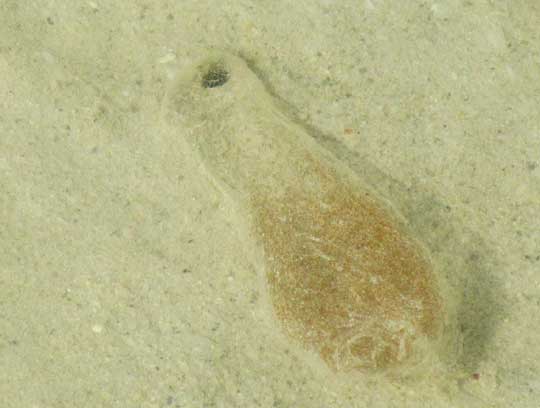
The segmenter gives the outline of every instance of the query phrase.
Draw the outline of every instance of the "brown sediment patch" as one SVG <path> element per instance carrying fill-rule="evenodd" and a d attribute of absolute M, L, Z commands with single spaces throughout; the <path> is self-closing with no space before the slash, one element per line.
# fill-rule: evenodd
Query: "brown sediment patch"
<path fill-rule="evenodd" d="M 255 213 L 256 227 L 264 247 L 267 261 L 267 277 L 276 316 L 288 334 L 310 348 L 314 348 L 331 367 L 337 370 L 356 368 L 390 368 L 406 361 L 423 350 L 426 342 L 437 338 L 442 328 L 442 303 L 430 263 L 417 243 L 409 238 L 390 213 L 367 192 L 358 190 L 340 180 L 320 163 L 312 162 L 313 171 L 319 173 L 320 186 L 318 195 L 306 190 L 301 183 L 291 188 L 278 200 L 267 194 L 253 194 L 251 203 Z"/>

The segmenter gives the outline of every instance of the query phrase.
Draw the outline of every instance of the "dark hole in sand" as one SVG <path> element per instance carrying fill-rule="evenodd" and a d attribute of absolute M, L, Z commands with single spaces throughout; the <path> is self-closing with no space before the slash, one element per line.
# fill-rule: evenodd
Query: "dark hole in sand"
<path fill-rule="evenodd" d="M 223 85 L 228 81 L 229 77 L 229 73 L 224 66 L 220 63 L 215 63 L 208 68 L 207 72 L 203 75 L 202 82 L 202 86 L 205 88 L 214 88 L 219 87 Z"/>

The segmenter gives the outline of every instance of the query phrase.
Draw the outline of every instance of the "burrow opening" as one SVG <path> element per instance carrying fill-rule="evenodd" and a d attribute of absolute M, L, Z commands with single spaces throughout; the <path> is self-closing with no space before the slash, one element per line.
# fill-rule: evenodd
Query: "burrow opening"
<path fill-rule="evenodd" d="M 210 65 L 204 74 L 201 83 L 202 87 L 207 88 L 214 88 L 222 86 L 228 81 L 230 76 L 228 71 L 221 61 Z"/>

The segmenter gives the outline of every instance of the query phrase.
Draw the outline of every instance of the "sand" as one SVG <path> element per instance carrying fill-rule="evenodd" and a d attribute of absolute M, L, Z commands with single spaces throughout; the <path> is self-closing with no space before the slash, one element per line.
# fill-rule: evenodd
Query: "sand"
<path fill-rule="evenodd" d="M 534 407 L 540 405 L 540 216 L 540 91 L 539 48 L 540 7 L 534 2 L 401 2 L 348 0 L 341 2 L 220 2 L 214 1 L 41 3 L 5 1 L 0 4 L 0 395 L 1 407 L 131 407 Z M 264 283 L 265 251 L 251 235 L 249 215 L 204 166 L 185 141 L 184 134 L 163 120 L 163 101 L 180 74 L 213 47 L 253 60 L 256 72 L 320 146 L 363 180 L 401 214 L 413 236 L 426 247 L 435 268 L 448 282 L 448 296 L 455 306 L 460 349 L 421 379 L 397 380 L 376 372 L 334 372 L 316 354 L 297 345 L 277 328 L 271 300 Z"/>

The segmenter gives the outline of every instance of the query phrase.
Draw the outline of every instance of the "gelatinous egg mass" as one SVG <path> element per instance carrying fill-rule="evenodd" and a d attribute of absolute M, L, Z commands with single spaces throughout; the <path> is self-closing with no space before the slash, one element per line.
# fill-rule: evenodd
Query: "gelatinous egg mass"
<path fill-rule="evenodd" d="M 444 310 L 437 280 L 425 250 L 406 230 L 400 217 L 387 203 L 367 188 L 359 177 L 317 143 L 305 128 L 288 114 L 285 106 L 268 92 L 263 83 L 243 59 L 229 54 L 213 52 L 185 72 L 171 89 L 164 105 L 166 118 L 180 131 L 216 182 L 222 184 L 238 202 L 252 225 L 254 235 L 264 250 L 267 285 L 278 325 L 294 343 L 316 352 L 332 369 L 341 370 L 394 367 L 419 360 L 441 338 Z"/>

